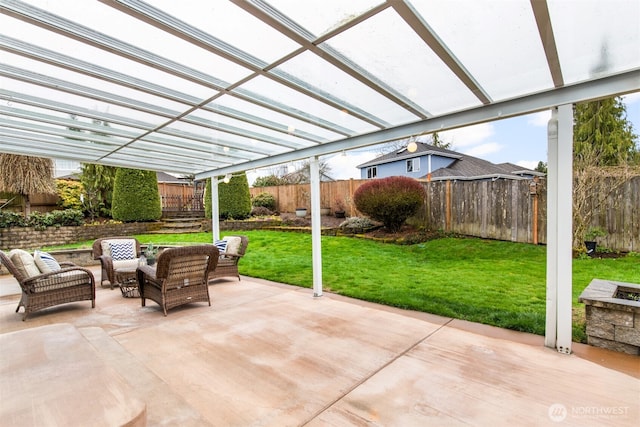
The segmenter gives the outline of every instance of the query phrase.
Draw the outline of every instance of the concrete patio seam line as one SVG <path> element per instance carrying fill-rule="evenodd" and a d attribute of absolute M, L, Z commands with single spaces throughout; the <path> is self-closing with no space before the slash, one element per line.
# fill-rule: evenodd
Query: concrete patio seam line
<path fill-rule="evenodd" d="M 324 412 L 343 399 L 356 389 L 396 361 L 441 330 L 455 319 L 451 319 L 446 322 L 425 335 L 409 346 L 404 350 L 397 354 L 388 361 L 380 366 L 357 382 L 343 393 L 333 400 L 329 402 L 323 407 L 311 415 L 308 419 L 298 425 L 302 426 L 306 425 L 320 416 Z"/>

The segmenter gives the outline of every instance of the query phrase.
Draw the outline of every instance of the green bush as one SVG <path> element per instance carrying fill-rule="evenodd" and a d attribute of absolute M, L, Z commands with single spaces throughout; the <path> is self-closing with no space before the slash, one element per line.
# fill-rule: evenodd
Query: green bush
<path fill-rule="evenodd" d="M 113 190 L 115 182 L 115 175 L 117 171 L 117 167 L 101 165 L 97 164 L 83 163 L 80 178 L 82 184 L 84 189 L 84 209 L 88 216 L 92 218 L 100 217 L 111 218 L 112 216 L 111 211 L 113 194 Z"/>
<path fill-rule="evenodd" d="M 286 180 L 275 175 L 267 175 L 269 176 L 260 177 L 256 178 L 253 184 L 253 187 L 262 187 L 273 186 L 286 185 L 290 183 Z"/>
<path fill-rule="evenodd" d="M 77 209 L 67 209 L 65 210 L 55 210 L 49 213 L 52 219 L 53 225 L 66 226 L 78 226 L 84 224 L 84 216 L 82 211 Z"/>
<path fill-rule="evenodd" d="M 425 198 L 425 192 L 422 185 L 415 179 L 399 176 L 387 177 L 389 178 L 374 179 L 362 185 L 355 191 L 353 199 L 357 209 L 374 220 L 381 221 L 390 232 L 398 232 L 406 220 L 417 212 L 424 202 Z"/>
<path fill-rule="evenodd" d="M 275 197 L 271 194 L 267 192 L 261 192 L 251 199 L 251 203 L 252 201 L 252 206 L 257 207 L 263 207 L 268 209 L 272 211 L 276 211 L 276 202 Z"/>
<path fill-rule="evenodd" d="M 0 210 L 0 228 L 19 227 L 23 227 L 27 225 L 25 219 L 23 215 L 19 213 L 8 211 Z"/>
<path fill-rule="evenodd" d="M 53 218 L 50 214 L 46 213 L 42 213 L 37 211 L 34 211 L 27 217 L 26 222 L 27 226 L 35 228 L 37 230 L 41 230 L 47 227 L 54 225 Z"/>
<path fill-rule="evenodd" d="M 59 197 L 58 206 L 64 209 L 73 209 L 82 210 L 83 204 L 82 206 L 81 196 L 84 191 L 83 185 L 79 181 L 56 179 L 57 193 Z"/>
<path fill-rule="evenodd" d="M 246 173 L 241 175 L 232 177 L 229 183 L 219 183 L 218 187 L 219 219 L 245 219 L 249 217 L 251 212 L 251 198 Z M 205 214 L 208 218 L 212 216 L 211 205 L 211 178 L 207 182 L 205 194 Z"/>
<path fill-rule="evenodd" d="M 68 209 L 64 210 L 56 210 L 46 213 L 41 213 L 37 211 L 33 212 L 25 219 L 21 214 L 13 212 L 0 211 L 0 228 L 17 227 L 33 227 L 39 230 L 52 226 L 78 226 L 84 224 L 84 216 L 81 210 L 74 209 Z"/>
<path fill-rule="evenodd" d="M 116 173 L 112 201 L 112 215 L 113 219 L 125 222 L 144 221 L 149 221 L 158 220 L 162 215 L 162 211 L 160 197 L 158 189 L 156 172 L 151 171 L 137 170 L 133 169 L 119 168 Z"/>
<path fill-rule="evenodd" d="M 204 203 L 205 217 L 208 218 L 212 218 L 211 193 L 211 178 L 210 178 L 206 180 L 204 199 Z"/>

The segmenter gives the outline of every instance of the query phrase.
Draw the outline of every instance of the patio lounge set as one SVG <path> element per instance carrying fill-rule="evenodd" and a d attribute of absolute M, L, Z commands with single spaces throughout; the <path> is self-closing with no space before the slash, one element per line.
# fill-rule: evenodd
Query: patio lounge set
<path fill-rule="evenodd" d="M 162 251 L 153 265 L 148 265 L 141 256 L 141 245 L 137 239 L 123 236 L 96 239 L 92 247 L 93 257 L 101 262 L 101 277 L 98 283 L 103 287 L 120 287 L 124 297 L 140 297 L 142 307 L 146 306 L 146 298 L 155 301 L 162 309 L 166 317 L 169 309 L 195 302 L 206 302 L 211 305 L 208 286 L 215 279 L 228 276 L 240 278 L 237 265 L 246 252 L 248 241 L 247 236 L 229 236 L 213 245 L 209 244 L 167 248 Z M 22 293 L 16 312 L 24 306 L 23 321 L 31 313 L 45 308 L 67 303 L 88 300 L 95 308 L 95 294 L 96 280 L 89 269 L 69 263 L 59 263 L 47 252 L 35 251 L 33 255 L 21 249 L 14 249 L 7 253 L 0 251 L 0 260 L 20 285 Z"/>

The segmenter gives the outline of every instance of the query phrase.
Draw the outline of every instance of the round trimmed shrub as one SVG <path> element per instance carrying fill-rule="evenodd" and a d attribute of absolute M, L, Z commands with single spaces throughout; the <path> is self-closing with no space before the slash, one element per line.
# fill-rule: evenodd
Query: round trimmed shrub
<path fill-rule="evenodd" d="M 417 212 L 424 202 L 426 194 L 422 184 L 415 179 L 399 176 L 370 180 L 355 191 L 353 199 L 357 209 L 372 219 L 383 223 L 385 228 L 391 232 L 398 232 L 406 220 Z"/>
<path fill-rule="evenodd" d="M 271 211 L 276 211 L 276 202 L 275 197 L 271 194 L 267 192 L 261 192 L 252 198 L 252 205 L 255 207 L 263 207 L 268 209 Z"/>
<path fill-rule="evenodd" d="M 219 218 L 224 220 L 229 219 L 242 220 L 249 217 L 252 209 L 251 202 L 251 198 L 246 174 L 242 173 L 241 175 L 233 176 L 229 183 L 218 183 L 218 200 Z M 211 204 L 211 179 L 207 179 L 205 194 L 205 214 L 209 219 L 212 215 Z"/>

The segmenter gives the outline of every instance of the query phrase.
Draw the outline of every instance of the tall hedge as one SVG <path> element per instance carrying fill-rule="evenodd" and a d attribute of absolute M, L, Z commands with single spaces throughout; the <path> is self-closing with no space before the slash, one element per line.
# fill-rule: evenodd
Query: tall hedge
<path fill-rule="evenodd" d="M 387 229 L 391 232 L 399 231 L 401 227 L 408 218 L 415 214 L 422 205 L 425 199 L 425 191 L 422 185 L 416 179 L 400 176 L 394 176 L 385 178 L 370 180 L 356 190 L 353 197 L 355 204 L 358 210 L 373 219 L 382 222 Z"/>
<path fill-rule="evenodd" d="M 143 221 L 150 221 L 160 219 L 162 215 L 162 210 L 160 197 L 158 189 L 157 178 L 156 172 L 123 168 L 119 168 L 116 172 L 112 200 L 112 217 L 114 219 L 126 222 Z"/>
<path fill-rule="evenodd" d="M 246 174 L 231 177 L 230 183 L 219 182 L 218 187 L 219 219 L 245 219 L 249 217 L 252 209 L 250 191 Z M 207 179 L 205 198 L 205 215 L 210 218 L 212 214 L 211 207 L 211 179 Z"/>

